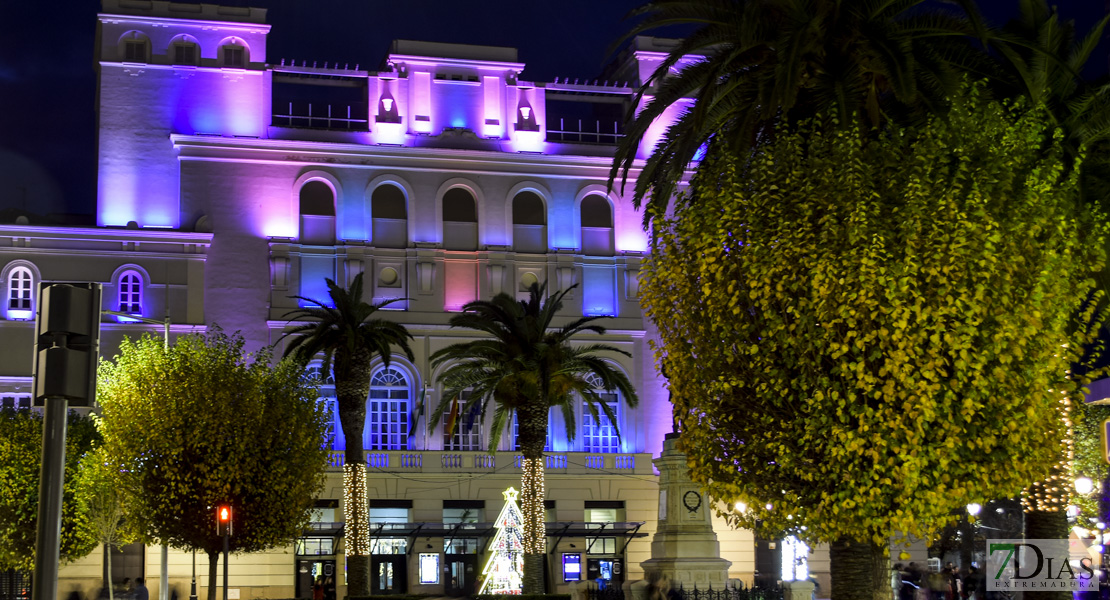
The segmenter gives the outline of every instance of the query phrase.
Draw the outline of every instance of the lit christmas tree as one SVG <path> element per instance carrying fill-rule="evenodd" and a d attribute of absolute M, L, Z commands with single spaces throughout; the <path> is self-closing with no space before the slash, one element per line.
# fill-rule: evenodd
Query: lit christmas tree
<path fill-rule="evenodd" d="M 511 487 L 504 492 L 505 504 L 495 523 L 497 532 L 489 547 L 492 553 L 483 571 L 484 580 L 479 594 L 522 594 L 523 556 L 522 529 L 523 517 L 516 501 L 519 492 Z"/>

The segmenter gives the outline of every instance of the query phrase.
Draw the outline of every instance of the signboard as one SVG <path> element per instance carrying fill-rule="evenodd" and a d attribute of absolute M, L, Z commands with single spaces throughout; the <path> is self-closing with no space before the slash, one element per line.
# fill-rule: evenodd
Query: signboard
<path fill-rule="evenodd" d="M 419 575 L 421 584 L 439 584 L 440 562 L 440 555 L 437 553 L 421 553 L 419 556 Z"/>
<path fill-rule="evenodd" d="M 565 582 L 576 581 L 581 581 L 581 555 L 576 553 L 574 554 L 565 553 L 563 556 L 563 578 Z"/>

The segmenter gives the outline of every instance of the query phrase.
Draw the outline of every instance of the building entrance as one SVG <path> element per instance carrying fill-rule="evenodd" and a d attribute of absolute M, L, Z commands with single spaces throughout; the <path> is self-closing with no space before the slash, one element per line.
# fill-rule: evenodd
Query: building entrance
<path fill-rule="evenodd" d="M 468 596 L 478 592 L 475 586 L 478 574 L 477 563 L 478 555 L 447 555 L 446 560 L 447 581 L 445 583 L 445 594 L 452 597 L 459 597 Z"/>
<path fill-rule="evenodd" d="M 313 598 L 314 583 L 320 578 L 324 577 L 325 593 L 325 598 L 335 598 L 336 561 L 332 559 L 299 559 L 296 566 L 295 593 L 295 598 Z"/>
<path fill-rule="evenodd" d="M 371 595 L 382 595 L 403 594 L 407 592 L 407 556 L 403 554 L 389 554 L 385 555 L 372 555 L 371 572 Z"/>

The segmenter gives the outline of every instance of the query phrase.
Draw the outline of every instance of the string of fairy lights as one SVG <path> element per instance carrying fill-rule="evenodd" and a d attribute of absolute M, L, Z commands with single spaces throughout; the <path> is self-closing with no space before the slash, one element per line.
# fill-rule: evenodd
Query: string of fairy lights
<path fill-rule="evenodd" d="M 344 501 L 346 537 L 345 556 L 364 556 L 370 554 L 370 547 L 368 517 L 368 509 L 366 501 L 366 468 L 360 464 L 345 464 L 343 468 L 344 486 Z"/>
<path fill-rule="evenodd" d="M 524 535 L 523 540 L 525 554 L 543 554 L 545 550 L 545 528 L 544 509 L 545 489 L 543 457 L 534 459 L 522 459 L 522 485 L 520 506 L 524 521 L 523 526 Z"/>
<path fill-rule="evenodd" d="M 1047 478 L 1028 487 L 1022 497 L 1022 506 L 1024 511 L 1065 511 L 1069 505 L 1072 485 L 1072 463 L 1074 456 L 1074 444 L 1073 425 L 1071 417 L 1072 403 L 1066 395 L 1061 395 L 1057 409 L 1065 430 L 1062 442 L 1064 446 L 1059 459 L 1053 466 Z"/>

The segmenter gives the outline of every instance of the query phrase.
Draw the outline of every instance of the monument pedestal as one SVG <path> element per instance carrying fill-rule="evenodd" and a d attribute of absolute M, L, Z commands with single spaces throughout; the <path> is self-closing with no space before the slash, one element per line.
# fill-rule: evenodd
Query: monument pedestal
<path fill-rule="evenodd" d="M 708 499 L 703 496 L 698 486 L 688 476 L 685 454 L 677 449 L 678 434 L 668 434 L 664 442 L 664 449 L 660 457 L 653 461 L 660 473 L 659 519 L 658 526 L 651 543 L 651 558 L 641 563 L 647 582 L 655 582 L 666 577 L 672 587 L 707 589 L 711 587 L 721 589 L 726 587 L 731 562 L 721 558 L 719 543 L 712 527 L 712 512 Z"/>

